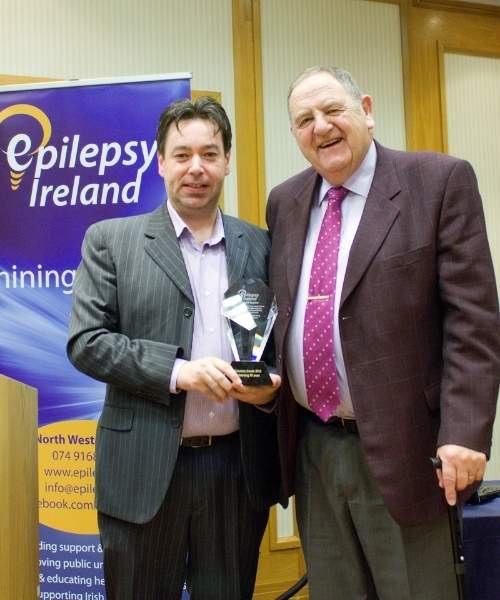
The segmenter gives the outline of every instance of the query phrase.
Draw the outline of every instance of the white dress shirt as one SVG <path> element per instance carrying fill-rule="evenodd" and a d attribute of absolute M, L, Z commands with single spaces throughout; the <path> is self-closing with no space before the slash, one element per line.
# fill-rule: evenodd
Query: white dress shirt
<path fill-rule="evenodd" d="M 336 417 L 355 418 L 346 373 L 339 331 L 338 319 L 340 299 L 350 251 L 364 208 L 374 175 L 376 163 L 376 149 L 373 141 L 362 163 L 357 170 L 343 185 L 349 192 L 341 204 L 342 219 L 336 281 L 333 321 L 337 376 L 339 385 L 341 402 L 335 413 Z M 307 301 L 310 275 L 316 245 L 327 204 L 324 200 L 327 192 L 331 185 L 323 178 L 318 196 L 312 205 L 302 264 L 301 274 L 285 350 L 288 376 L 293 394 L 297 402 L 308 409 L 303 360 L 303 340 L 305 309 Z"/>

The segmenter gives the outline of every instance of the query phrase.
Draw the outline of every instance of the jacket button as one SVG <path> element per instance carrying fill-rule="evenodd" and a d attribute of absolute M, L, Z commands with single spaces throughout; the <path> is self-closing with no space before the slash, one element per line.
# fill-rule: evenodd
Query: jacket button
<path fill-rule="evenodd" d="M 187 308 L 184 308 L 183 313 L 186 318 L 190 318 L 191 317 L 193 313 L 193 309 L 189 307 L 185 307 Z"/>

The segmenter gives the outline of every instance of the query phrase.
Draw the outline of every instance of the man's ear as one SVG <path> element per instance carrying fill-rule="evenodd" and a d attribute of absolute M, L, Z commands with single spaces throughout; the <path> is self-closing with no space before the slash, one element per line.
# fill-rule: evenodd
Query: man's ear
<path fill-rule="evenodd" d="M 374 129 L 375 123 L 372 110 L 372 98 L 368 95 L 364 95 L 361 101 L 361 105 L 366 121 L 369 131 L 372 131 Z"/>
<path fill-rule="evenodd" d="M 164 158 L 158 151 L 157 153 L 158 173 L 160 176 L 164 177 Z"/>

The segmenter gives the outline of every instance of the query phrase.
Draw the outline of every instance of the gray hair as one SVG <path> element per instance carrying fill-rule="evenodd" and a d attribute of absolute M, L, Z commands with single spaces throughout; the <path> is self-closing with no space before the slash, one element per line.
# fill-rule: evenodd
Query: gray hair
<path fill-rule="evenodd" d="M 308 68 L 301 72 L 295 80 L 291 84 L 288 91 L 287 102 L 289 108 L 290 97 L 294 90 L 301 82 L 318 73 L 328 73 L 334 77 L 344 88 L 357 104 L 361 105 L 363 93 L 349 72 L 342 68 L 336 67 L 314 66 Z"/>

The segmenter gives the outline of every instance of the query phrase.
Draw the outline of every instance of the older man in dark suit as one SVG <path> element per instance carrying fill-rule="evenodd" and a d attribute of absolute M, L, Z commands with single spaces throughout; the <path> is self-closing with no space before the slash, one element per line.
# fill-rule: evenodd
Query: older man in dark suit
<path fill-rule="evenodd" d="M 306 557 L 312 600 L 417 600 L 450 600 L 457 597 L 446 508 L 463 499 L 483 477 L 491 442 L 500 368 L 498 300 L 479 193 L 472 168 L 464 161 L 435 153 L 407 153 L 390 150 L 373 141 L 372 98 L 363 94 L 345 70 L 315 67 L 304 72 L 291 86 L 288 100 L 292 132 L 301 151 L 313 166 L 273 189 L 268 202 L 268 222 L 272 237 L 270 276 L 280 309 L 275 331 L 279 364 L 283 378 L 278 407 L 282 470 L 287 490 L 296 494 L 299 527 Z M 428 458 L 437 454 L 444 465 L 437 478 Z"/>
<path fill-rule="evenodd" d="M 244 386 L 231 365 L 231 351 L 221 314 L 222 297 L 228 287 L 245 278 L 267 279 L 269 241 L 267 232 L 242 221 L 222 215 L 217 206 L 225 177 L 229 171 L 231 128 L 223 107 L 209 98 L 174 103 L 162 114 L 157 134 L 159 174 L 164 178 L 169 200 L 151 214 L 100 222 L 88 229 L 83 246 L 83 259 L 76 276 L 68 352 L 75 366 L 92 377 L 107 383 L 105 403 L 98 424 L 96 446 L 96 500 L 104 560 L 107 600 L 179 600 L 184 580 L 188 579 L 192 600 L 250 600 L 253 592 L 260 542 L 266 525 L 269 506 L 278 500 L 279 474 L 274 417 L 251 405 L 270 402 L 281 380 L 272 374 L 273 385 Z"/>

